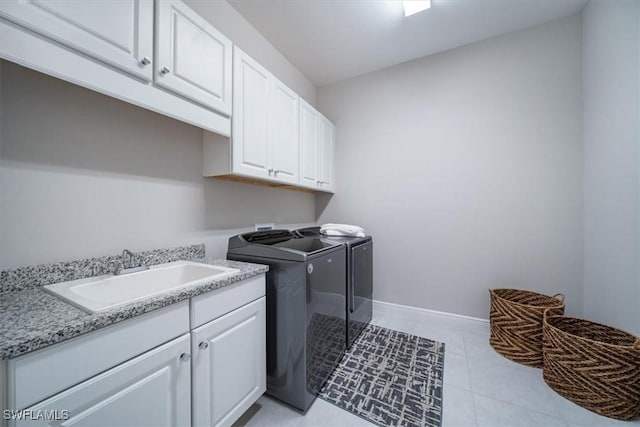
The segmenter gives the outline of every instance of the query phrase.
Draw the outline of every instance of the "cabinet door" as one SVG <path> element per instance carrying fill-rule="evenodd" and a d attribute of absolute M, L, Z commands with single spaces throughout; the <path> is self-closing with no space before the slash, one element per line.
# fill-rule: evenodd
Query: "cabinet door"
<path fill-rule="evenodd" d="M 229 426 L 256 401 L 266 391 L 266 346 L 265 297 L 261 298 L 192 331 L 193 375 L 193 423 L 198 426 Z"/>
<path fill-rule="evenodd" d="M 232 49 L 232 42 L 182 2 L 177 0 L 162 0 L 156 2 L 156 57 L 154 81 L 159 85 L 190 99 L 212 108 L 225 115 L 231 115 Z"/>
<path fill-rule="evenodd" d="M 331 192 L 334 190 L 334 155 L 335 147 L 334 126 L 326 118 L 322 117 L 320 119 L 320 130 L 319 134 L 320 142 L 320 148 L 318 156 L 319 158 L 319 187 L 323 190 Z"/>
<path fill-rule="evenodd" d="M 263 178 L 271 178 L 273 168 L 269 166 L 270 156 L 268 147 L 270 75 L 264 68 L 239 49 L 234 48 L 234 101 L 232 127 L 233 151 L 233 172 L 238 174 Z"/>
<path fill-rule="evenodd" d="M 271 94 L 271 113 L 269 125 L 271 137 L 269 143 L 272 155 L 271 166 L 274 170 L 274 176 L 279 181 L 294 184 L 298 184 L 299 162 L 299 128 L 298 95 L 277 79 L 273 78 L 273 86 Z"/>
<path fill-rule="evenodd" d="M 0 15 L 83 53 L 148 81 L 152 79 L 153 43 L 153 0 L 91 0 L 0 0 Z"/>
<path fill-rule="evenodd" d="M 88 426 L 190 426 L 190 365 L 189 361 L 190 345 L 190 335 L 186 334 L 179 338 L 147 352 L 27 409 L 34 411 L 55 411 L 61 416 L 68 410 L 69 419 L 61 425 Z M 50 421 L 48 425 L 55 426 L 60 425 L 60 421 Z M 43 421 L 34 421 L 34 425 L 43 426 Z M 29 424 L 21 421 L 20 426 Z"/>
<path fill-rule="evenodd" d="M 299 162 L 300 166 L 300 173 L 299 184 L 307 187 L 318 188 L 318 143 L 319 115 L 315 109 L 300 98 L 299 119 L 299 128 L 300 158 Z"/>

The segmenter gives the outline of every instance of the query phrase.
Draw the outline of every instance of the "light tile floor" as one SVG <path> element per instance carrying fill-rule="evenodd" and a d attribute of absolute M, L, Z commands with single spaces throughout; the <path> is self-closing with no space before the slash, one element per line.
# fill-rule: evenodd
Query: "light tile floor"
<path fill-rule="evenodd" d="M 628 422 L 617 421 L 594 414 L 559 396 L 543 382 L 541 370 L 522 366 L 500 356 L 488 345 L 489 333 L 488 323 L 384 304 L 375 303 L 372 323 L 384 327 L 402 331 L 446 343 L 445 358 L 443 420 L 443 427 L 459 427 L 475 426 L 480 427 L 519 426 L 551 427 L 555 426 L 570 427 L 587 426 L 596 427 L 615 426 L 640 427 L 640 421 Z M 237 424 L 249 426 L 372 426 L 368 422 L 320 399 L 316 400 L 308 412 L 304 415 L 269 397 L 263 396 Z"/>

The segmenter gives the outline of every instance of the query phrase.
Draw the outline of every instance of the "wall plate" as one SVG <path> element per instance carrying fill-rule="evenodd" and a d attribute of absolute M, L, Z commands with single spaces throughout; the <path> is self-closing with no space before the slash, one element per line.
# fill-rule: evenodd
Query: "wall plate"
<path fill-rule="evenodd" d="M 254 226 L 254 230 L 257 231 L 262 231 L 273 230 L 275 225 L 274 223 L 264 223 L 262 224 L 255 224 Z"/>

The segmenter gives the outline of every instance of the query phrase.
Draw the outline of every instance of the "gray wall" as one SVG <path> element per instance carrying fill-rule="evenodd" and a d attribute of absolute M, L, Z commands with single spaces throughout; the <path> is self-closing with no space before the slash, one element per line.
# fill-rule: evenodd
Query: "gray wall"
<path fill-rule="evenodd" d="M 363 225 L 375 237 L 374 299 L 478 317 L 488 318 L 488 287 L 520 287 L 549 294 L 566 293 L 568 313 L 582 313 L 582 197 L 581 22 L 577 16 L 459 48 L 319 89 L 318 108 L 336 124 L 337 167 L 336 196 L 317 202 L 321 222 L 343 222 Z"/>
<path fill-rule="evenodd" d="M 640 3 L 636 0 L 600 1 L 592 0 L 583 12 L 584 134 L 585 156 L 584 185 L 585 189 L 584 244 L 584 304 L 586 317 L 640 334 L 640 279 L 639 264 L 640 206 L 639 167 L 640 121 L 639 102 L 640 80 L 639 51 L 640 42 L 639 23 Z"/>
<path fill-rule="evenodd" d="M 117 253 L 125 247 L 136 250 L 204 242 L 210 255 L 225 256 L 227 238 L 259 222 L 274 222 L 282 226 L 305 225 L 315 221 L 315 200 L 312 194 L 202 178 L 202 130 L 6 62 L 0 61 L 0 209 L 0 269 L 33 264 Z M 233 9 L 226 2 L 216 1 L 195 8 L 230 38 L 311 103 L 315 102 L 315 87 Z"/>

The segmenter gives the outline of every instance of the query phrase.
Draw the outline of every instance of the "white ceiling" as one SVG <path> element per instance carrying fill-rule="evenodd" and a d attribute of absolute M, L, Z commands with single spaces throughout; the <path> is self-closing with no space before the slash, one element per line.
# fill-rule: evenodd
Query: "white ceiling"
<path fill-rule="evenodd" d="M 317 86 L 322 86 L 421 57 L 491 37 L 575 14 L 581 11 L 589 0 L 433 0 L 431 9 L 406 18 L 399 0 L 229 0 L 232 6 L 266 37 L 291 63 L 297 67 Z"/>

